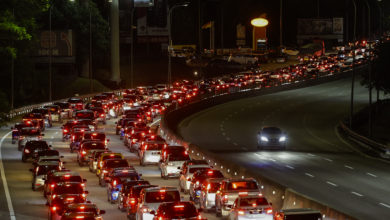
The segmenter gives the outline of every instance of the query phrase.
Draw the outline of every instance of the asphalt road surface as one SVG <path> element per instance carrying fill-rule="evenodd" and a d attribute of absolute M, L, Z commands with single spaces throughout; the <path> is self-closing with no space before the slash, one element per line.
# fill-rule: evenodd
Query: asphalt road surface
<path fill-rule="evenodd" d="M 18 219 L 38 220 L 47 219 L 48 211 L 42 191 L 31 191 L 32 174 L 28 169 L 33 167 L 30 162 L 24 164 L 21 160 L 21 152 L 17 150 L 17 144 L 12 144 L 10 135 L 8 133 L 11 129 L 3 127 L 0 131 L 0 138 L 4 138 L 0 146 L 1 150 L 3 163 L 10 196 L 10 200 L 15 214 L 15 218 L 10 218 L 10 213 L 5 194 L 4 186 L 4 182 L 0 181 L 0 220 L 14 219 Z M 110 204 L 107 200 L 106 188 L 98 186 L 98 179 L 95 174 L 89 172 L 88 166 L 79 167 L 76 158 L 76 153 L 70 153 L 69 148 L 69 143 L 61 141 L 62 132 L 58 123 L 54 127 L 46 129 L 44 139 L 62 154 L 66 163 L 65 167 L 71 170 L 79 172 L 83 178 L 87 179 L 87 188 L 85 189 L 89 191 L 88 200 L 95 202 L 100 209 L 108 211 L 103 216 L 104 219 L 113 219 L 117 220 L 126 219 L 126 214 L 117 209 L 117 204 Z M 178 186 L 178 179 L 165 180 L 161 179 L 158 167 L 153 165 L 144 167 L 139 166 L 139 161 L 137 156 L 129 151 L 123 144 L 123 141 L 119 140 L 119 136 L 115 136 L 114 123 L 115 120 L 110 120 L 105 127 L 100 125 L 100 130 L 105 130 L 110 140 L 108 145 L 110 150 L 117 152 L 121 152 L 130 162 L 135 167 L 138 172 L 143 174 L 142 178 L 147 180 L 156 185 L 163 186 Z M 202 213 L 202 216 L 211 220 L 216 219 L 215 215 Z M 183 195 L 185 200 L 189 200 L 188 196 Z"/>
<path fill-rule="evenodd" d="M 217 153 L 221 157 L 229 159 L 235 163 L 250 169 L 312 198 L 329 205 L 334 208 L 362 220 L 373 219 L 381 220 L 390 219 L 390 164 L 374 159 L 369 158 L 355 151 L 352 145 L 341 139 L 336 132 L 336 126 L 338 122 L 349 115 L 350 85 L 350 79 L 344 79 L 316 86 L 239 100 L 215 106 L 193 115 L 183 120 L 179 126 L 179 130 L 183 138 L 201 147 Z M 276 126 L 287 132 L 288 136 L 287 151 L 256 151 L 256 134 L 264 126 Z M 356 109 L 368 104 L 368 91 L 356 83 L 355 103 Z"/>

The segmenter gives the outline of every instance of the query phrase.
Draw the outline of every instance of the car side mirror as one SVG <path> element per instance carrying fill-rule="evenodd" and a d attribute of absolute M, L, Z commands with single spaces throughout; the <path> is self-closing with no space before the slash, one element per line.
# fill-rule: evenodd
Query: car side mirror
<path fill-rule="evenodd" d="M 143 175 L 141 174 L 137 174 L 141 177 Z"/>
<path fill-rule="evenodd" d="M 107 212 L 104 210 L 100 210 L 99 213 L 101 215 L 105 214 Z"/>
<path fill-rule="evenodd" d="M 89 191 L 84 191 L 84 194 L 89 194 Z"/>
<path fill-rule="evenodd" d="M 41 136 L 45 136 L 45 134 L 41 134 Z M 48 146 L 51 147 L 51 145 Z"/>
<path fill-rule="evenodd" d="M 271 201 L 270 205 L 272 206 L 273 205 Z"/>
<path fill-rule="evenodd" d="M 109 140 L 111 139 L 107 139 L 107 142 L 111 141 Z"/>
<path fill-rule="evenodd" d="M 62 162 L 62 164 L 66 164 L 68 162 L 63 161 L 65 162 Z"/>
<path fill-rule="evenodd" d="M 120 191 L 119 188 L 115 188 L 114 191 Z"/>
<path fill-rule="evenodd" d="M 13 127 L 9 128 L 12 130 L 13 130 Z"/>
<path fill-rule="evenodd" d="M 28 170 L 31 172 L 33 172 L 33 169 L 31 168 Z"/>
<path fill-rule="evenodd" d="M 181 170 L 181 167 L 177 167 L 177 169 Z"/>
<path fill-rule="evenodd" d="M 150 213 L 151 215 L 155 215 L 156 214 L 155 210 L 152 210 Z"/>
<path fill-rule="evenodd" d="M 84 179 L 81 181 L 86 182 L 87 182 L 87 179 Z"/>

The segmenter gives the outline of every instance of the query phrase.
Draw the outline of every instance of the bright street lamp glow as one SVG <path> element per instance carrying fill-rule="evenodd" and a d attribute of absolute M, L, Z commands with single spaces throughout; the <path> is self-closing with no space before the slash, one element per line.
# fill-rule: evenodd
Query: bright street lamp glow
<path fill-rule="evenodd" d="M 263 18 L 256 18 L 251 20 L 251 24 L 256 27 L 263 27 L 267 26 L 269 22 L 268 21 L 267 19 Z"/>

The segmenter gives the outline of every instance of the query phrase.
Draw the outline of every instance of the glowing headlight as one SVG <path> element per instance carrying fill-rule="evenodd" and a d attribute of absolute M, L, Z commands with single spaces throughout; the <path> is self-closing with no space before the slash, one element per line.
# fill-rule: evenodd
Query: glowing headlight
<path fill-rule="evenodd" d="M 279 142 L 283 142 L 286 141 L 286 137 L 284 136 L 283 136 L 279 138 Z"/>
<path fill-rule="evenodd" d="M 268 142 L 268 138 L 264 136 L 261 136 L 261 140 L 267 142 Z"/>

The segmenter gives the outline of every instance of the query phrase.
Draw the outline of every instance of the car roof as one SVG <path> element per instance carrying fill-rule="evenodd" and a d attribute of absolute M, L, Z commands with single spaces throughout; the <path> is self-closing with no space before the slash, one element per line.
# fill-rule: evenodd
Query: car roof
<path fill-rule="evenodd" d="M 146 188 L 144 189 L 146 193 L 147 192 L 157 192 L 161 190 L 172 191 L 177 191 L 179 190 L 175 187 L 172 187 L 164 186 L 162 187 L 156 187 Z"/>
<path fill-rule="evenodd" d="M 59 165 L 59 161 L 41 161 L 43 162 L 38 162 L 38 164 L 36 165 L 41 166 L 54 165 L 58 166 Z"/>
<path fill-rule="evenodd" d="M 55 176 L 63 176 L 68 175 L 75 176 L 79 176 L 81 175 L 77 172 L 73 171 L 68 171 L 66 172 L 57 172 L 52 175 Z"/>

